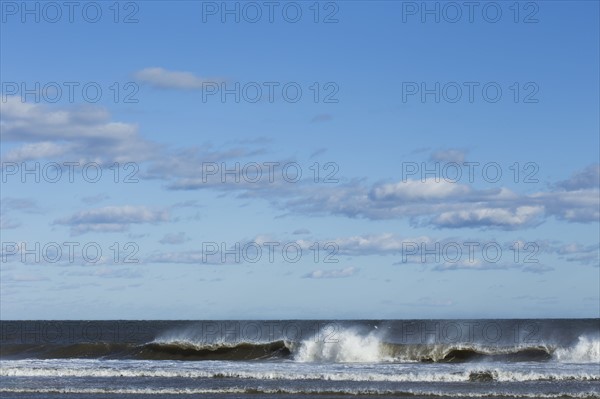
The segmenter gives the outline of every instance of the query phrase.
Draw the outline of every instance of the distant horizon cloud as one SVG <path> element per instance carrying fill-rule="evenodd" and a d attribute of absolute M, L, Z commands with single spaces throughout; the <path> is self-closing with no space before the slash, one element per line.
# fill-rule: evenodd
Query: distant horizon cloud
<path fill-rule="evenodd" d="M 344 278 L 352 276 L 358 272 L 358 269 L 354 267 L 346 267 L 348 268 L 329 270 L 315 270 L 311 272 L 304 275 L 303 278 L 314 279 L 327 279 L 340 278 Z"/>

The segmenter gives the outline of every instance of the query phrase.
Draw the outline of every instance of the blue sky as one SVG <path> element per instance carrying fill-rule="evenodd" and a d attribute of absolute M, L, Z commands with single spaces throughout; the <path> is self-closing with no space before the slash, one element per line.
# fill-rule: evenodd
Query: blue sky
<path fill-rule="evenodd" d="M 473 317 L 600 317 L 599 219 L 599 7 L 597 2 L 474 2 L 471 11 L 459 2 L 272 2 L 136 1 L 115 3 L 74 2 L 72 11 L 61 3 L 1 1 L 1 69 L 2 247 L 0 312 L 3 319 L 468 318 Z"/>

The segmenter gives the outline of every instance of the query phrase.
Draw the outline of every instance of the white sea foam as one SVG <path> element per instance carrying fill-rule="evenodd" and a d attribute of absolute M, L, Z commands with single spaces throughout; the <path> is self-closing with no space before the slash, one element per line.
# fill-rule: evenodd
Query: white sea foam
<path fill-rule="evenodd" d="M 437 397 L 466 397 L 477 398 L 481 397 L 544 398 L 550 399 L 555 398 L 599 398 L 598 393 L 593 391 L 572 393 L 559 392 L 555 393 L 504 393 L 482 392 L 445 392 L 433 390 L 424 390 L 408 389 L 404 390 L 335 388 L 321 389 L 307 389 L 279 388 L 275 389 L 259 388 L 246 389 L 246 388 L 231 387 L 227 388 L 206 389 L 198 388 L 163 388 L 159 389 L 141 388 L 126 389 L 118 388 L 42 388 L 38 389 L 24 388 L 0 388 L 0 393 L 35 393 L 58 394 L 118 394 L 169 395 L 212 394 L 242 394 L 246 393 L 279 394 L 319 394 L 326 393 L 360 395 L 403 395 Z"/>
<path fill-rule="evenodd" d="M 528 346 L 524 345 L 504 346 L 487 346 L 474 343 L 435 343 L 398 345 L 386 342 L 382 335 L 378 331 L 363 334 L 353 329 L 346 329 L 338 332 L 333 339 L 327 340 L 311 338 L 303 341 L 298 345 L 291 347 L 294 360 L 300 362 L 363 363 L 410 362 L 432 361 L 436 362 L 445 360 L 451 361 L 452 354 L 456 355 L 456 351 L 463 351 L 467 357 L 478 355 L 484 356 L 507 355 L 512 355 L 527 351 L 536 352 L 542 356 L 552 352 L 552 347 L 547 345 Z"/>
<path fill-rule="evenodd" d="M 593 366 L 579 367 L 565 367 L 556 363 L 553 368 L 548 365 L 539 365 L 536 369 L 530 363 L 519 367 L 496 366 L 491 364 L 463 365 L 459 367 L 448 364 L 439 365 L 399 364 L 378 365 L 362 364 L 270 363 L 254 363 L 251 367 L 246 364 L 219 361 L 196 363 L 137 361 L 96 361 L 57 362 L 53 361 L 3 361 L 0 370 L 0 377 L 46 377 L 63 378 L 80 377 L 103 378 L 139 378 L 146 377 L 195 379 L 204 378 L 221 378 L 263 380 L 310 380 L 366 382 L 465 382 L 484 374 L 499 382 L 544 381 L 600 381 L 600 376 L 594 370 Z"/>
<path fill-rule="evenodd" d="M 338 332 L 334 339 L 329 340 L 319 339 L 305 339 L 295 351 L 294 356 L 295 360 L 301 362 L 337 362 L 341 363 L 352 362 L 373 362 L 392 361 L 393 359 L 385 353 L 380 337 L 375 333 L 371 333 L 366 335 L 362 335 L 350 329 Z"/>
<path fill-rule="evenodd" d="M 576 363 L 600 363 L 600 337 L 580 336 L 576 345 L 568 348 L 559 348 L 554 352 L 554 356 L 559 362 Z"/>

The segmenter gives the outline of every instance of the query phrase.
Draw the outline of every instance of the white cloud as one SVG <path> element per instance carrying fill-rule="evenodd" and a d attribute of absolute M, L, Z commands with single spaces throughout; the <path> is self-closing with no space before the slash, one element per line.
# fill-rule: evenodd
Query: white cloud
<path fill-rule="evenodd" d="M 533 194 L 532 198 L 544 204 L 548 214 L 552 215 L 561 220 L 565 220 L 569 222 L 596 222 L 600 221 L 600 190 L 596 189 L 581 189 L 573 191 L 556 191 Z"/>
<path fill-rule="evenodd" d="M 32 282 L 49 281 L 48 277 L 44 276 L 40 274 L 28 273 L 12 273 L 14 274 L 9 274 L 3 277 L 4 282 L 27 283 Z"/>
<path fill-rule="evenodd" d="M 429 237 L 401 238 L 389 233 L 381 233 L 383 234 L 360 236 L 354 236 L 343 238 L 338 238 L 332 241 L 338 246 L 340 254 L 349 255 L 367 255 L 376 254 L 378 255 L 400 253 L 403 249 L 403 245 L 410 243 L 419 243 L 429 244 L 434 241 Z"/>
<path fill-rule="evenodd" d="M 158 67 L 151 67 L 137 71 L 134 75 L 137 80 L 150 84 L 152 86 L 159 88 L 194 90 L 202 89 L 206 83 L 219 83 L 223 81 L 222 79 L 215 79 L 199 77 L 190 72 L 180 71 L 171 71 Z"/>
<path fill-rule="evenodd" d="M 223 261 L 222 260 L 220 254 L 205 256 L 201 250 L 191 250 L 193 251 L 171 252 L 164 253 L 162 252 L 156 252 L 151 254 L 144 259 L 144 263 L 156 263 L 179 264 L 208 265 L 233 264 L 234 262 L 231 256 Z"/>
<path fill-rule="evenodd" d="M 568 243 L 570 244 L 550 245 L 545 248 L 547 252 L 557 254 L 561 260 L 563 259 L 569 262 L 575 262 L 584 265 L 591 265 L 596 267 L 600 267 L 600 244 L 584 245 L 576 243 Z"/>
<path fill-rule="evenodd" d="M 12 218 L 3 215 L 1 216 L 0 217 L 0 229 L 3 230 L 13 229 L 17 228 L 21 226 L 21 222 L 18 221 Z"/>
<path fill-rule="evenodd" d="M 2 112 L 2 141 L 17 142 L 21 145 L 2 154 L 3 161 L 14 162 L 47 159 L 54 161 L 97 162 L 102 165 L 114 162 L 145 162 L 139 173 L 140 178 L 165 180 L 167 188 L 185 190 L 208 189 L 235 193 L 241 198 L 252 199 L 259 198 L 288 213 L 311 215 L 338 215 L 354 218 L 359 217 L 373 220 L 392 219 L 407 219 L 412 225 L 451 228 L 491 228 L 509 230 L 538 225 L 551 216 L 563 221 L 583 223 L 596 222 L 600 219 L 600 192 L 597 186 L 599 168 L 597 164 L 591 165 L 568 180 L 554 185 L 552 190 L 525 195 L 513 192 L 506 188 L 478 190 L 467 184 L 454 183 L 443 179 L 412 180 L 368 185 L 364 179 L 347 180 L 343 183 L 317 186 L 308 179 L 294 184 L 277 179 L 273 184 L 264 176 L 258 183 L 250 182 L 242 176 L 228 176 L 226 182 L 221 173 L 203 175 L 203 164 L 212 163 L 229 167 L 245 159 L 258 163 L 255 156 L 263 153 L 265 149 L 246 146 L 215 151 L 210 145 L 169 150 L 140 136 L 136 125 L 112 121 L 108 112 L 102 108 L 91 106 L 65 109 L 43 105 L 23 103 L 17 98 L 8 96 Z M 95 226 L 83 226 L 73 230 L 92 231 L 122 231 L 127 228 L 121 223 L 106 224 Z M 459 149 L 433 154 L 438 159 L 458 159 L 462 155 Z M 272 160 L 268 162 L 279 161 L 279 167 L 275 167 L 275 176 L 281 176 L 281 166 L 292 160 Z M 15 226 L 13 222 L 3 221 L 3 228 Z"/>
<path fill-rule="evenodd" d="M 14 229 L 21 226 L 21 222 L 17 220 L 13 217 L 15 212 L 36 213 L 42 212 L 40 208 L 34 200 L 23 198 L 3 197 L 0 202 L 0 229 L 3 230 Z"/>
<path fill-rule="evenodd" d="M 138 127 L 134 124 L 111 121 L 109 112 L 103 108 L 95 106 L 86 106 L 63 108 L 21 102 L 19 98 L 14 96 L 8 96 L 3 104 L 0 120 L 2 128 L 2 142 L 15 142 L 23 144 L 2 154 L 2 162 L 24 162 L 32 160 L 64 158 L 74 162 L 128 162 L 141 161 L 155 156 L 159 146 L 144 139 L 138 134 Z"/>
<path fill-rule="evenodd" d="M 584 170 L 574 173 L 568 180 L 562 181 L 557 183 L 557 186 L 570 191 L 592 188 L 596 189 L 600 189 L 600 164 L 594 164 L 587 166 Z"/>
<path fill-rule="evenodd" d="M 130 224 L 153 223 L 157 223 L 164 222 L 169 220 L 169 215 L 167 211 L 150 209 L 144 206 L 111 206 L 78 212 L 68 217 L 56 220 L 54 224 L 66 225 L 71 226 L 72 233 L 76 234 L 80 234 L 88 232 L 116 232 L 128 230 Z"/>
<path fill-rule="evenodd" d="M 167 233 L 163 238 L 159 240 L 159 243 L 164 244 L 170 244 L 172 245 L 181 244 L 189 240 L 189 239 L 184 232 L 180 232 L 176 234 L 174 233 Z"/>
<path fill-rule="evenodd" d="M 511 230 L 539 225 L 551 216 L 570 222 L 598 222 L 600 209 L 600 191 L 593 189 L 570 191 L 554 191 L 540 192 L 527 195 L 516 193 L 506 188 L 499 188 L 484 190 L 475 190 L 468 186 L 444 181 L 437 182 L 430 180 L 423 182 L 416 180 L 410 180 L 405 183 L 401 182 L 375 185 L 370 188 L 361 181 L 354 181 L 329 187 L 298 187 L 292 192 L 279 192 L 280 200 L 271 200 L 277 206 L 296 213 L 316 215 L 340 215 L 352 218 L 360 217 L 373 220 L 398 219 L 407 219 L 415 226 L 429 226 L 447 228 L 492 228 L 506 230 Z M 286 201 L 281 202 L 286 196 L 290 197 Z M 278 197 L 273 193 L 272 198 Z"/>
<path fill-rule="evenodd" d="M 347 268 L 331 270 L 316 270 L 304 275 L 304 278 L 319 279 L 340 278 L 344 278 L 349 277 L 357 273 L 358 269 L 354 267 L 347 267 Z"/>
<path fill-rule="evenodd" d="M 455 197 L 464 196 L 471 192 L 470 188 L 464 185 L 450 182 L 443 180 L 436 181 L 432 178 L 423 181 L 419 180 L 406 180 L 408 181 L 381 185 L 376 187 L 372 190 L 371 195 L 374 200 L 407 200 L 411 201 L 420 200 L 437 200 Z"/>
<path fill-rule="evenodd" d="M 110 121 L 110 115 L 106 109 L 95 106 L 81 106 L 68 109 L 57 108 L 39 104 L 23 103 L 17 96 L 7 96 L 6 101 L 3 106 L 2 118 L 3 128 L 3 140 L 16 141 L 29 141 L 49 139 L 63 139 L 74 140 L 83 138 L 110 139 L 119 139 L 136 135 L 137 127 L 131 124 Z"/>
<path fill-rule="evenodd" d="M 431 154 L 431 160 L 438 162 L 453 162 L 461 164 L 465 161 L 466 155 L 466 151 L 459 149 L 449 149 L 445 150 L 440 150 L 436 151 Z"/>
<path fill-rule="evenodd" d="M 443 212 L 434 219 L 434 223 L 441 227 L 495 227 L 512 228 L 535 224 L 543 214 L 544 210 L 543 206 L 521 206 L 514 209 L 491 208 L 487 207 L 478 208 L 467 210 Z"/>
<path fill-rule="evenodd" d="M 69 152 L 69 146 L 65 145 L 61 145 L 51 142 L 38 142 L 36 143 L 29 143 L 9 151 L 3 157 L 3 162 L 22 162 L 39 159 L 41 158 L 46 159 L 60 157 Z"/>

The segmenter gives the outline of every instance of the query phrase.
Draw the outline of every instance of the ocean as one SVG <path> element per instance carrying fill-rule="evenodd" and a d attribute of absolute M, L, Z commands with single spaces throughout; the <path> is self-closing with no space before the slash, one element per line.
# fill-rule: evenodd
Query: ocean
<path fill-rule="evenodd" d="M 118 398 L 122 399 L 145 398 L 347 398 L 600 398 L 600 319 L 521 319 L 517 320 L 303 320 L 211 321 L 1 321 L 0 354 L 0 398 Z"/>

